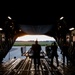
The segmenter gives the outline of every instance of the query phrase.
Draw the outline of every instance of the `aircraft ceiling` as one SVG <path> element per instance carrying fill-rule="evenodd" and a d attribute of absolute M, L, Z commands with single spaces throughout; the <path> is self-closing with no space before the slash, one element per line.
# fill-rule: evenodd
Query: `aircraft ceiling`
<path fill-rule="evenodd" d="M 50 34 L 51 32 L 51 34 L 55 32 L 60 33 L 58 32 L 62 33 L 63 32 L 64 34 L 65 31 L 63 30 L 67 30 L 68 33 L 68 29 L 71 27 L 75 27 L 75 16 L 72 14 L 67 15 L 69 14 L 65 15 L 64 15 L 57 10 L 52 11 L 52 9 L 51 9 L 47 11 L 43 10 L 42 12 L 42 10 L 38 10 L 36 9 L 35 11 L 31 10 L 24 10 L 24 8 L 22 8 L 22 9 L 18 7 L 18 9 L 16 8 L 10 10 L 12 11 L 5 11 L 5 14 L 1 14 L 0 17 L 0 27 L 2 25 L 3 27 L 3 24 L 2 24 L 5 20 L 7 17 L 8 16 L 10 16 L 15 23 L 16 23 L 16 27 L 20 27 L 25 33 L 30 34 L 46 34 L 46 33 Z M 63 15 L 64 19 L 62 20 L 60 20 L 60 16 L 61 18 Z M 61 26 L 60 30 L 58 30 L 58 27 Z M 69 13 L 65 11 L 65 10 L 63 11 L 67 13 Z"/>

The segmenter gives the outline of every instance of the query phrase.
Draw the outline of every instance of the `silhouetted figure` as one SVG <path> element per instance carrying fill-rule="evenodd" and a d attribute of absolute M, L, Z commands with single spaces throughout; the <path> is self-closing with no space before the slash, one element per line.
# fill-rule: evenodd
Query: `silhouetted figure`
<path fill-rule="evenodd" d="M 65 64 L 65 57 L 67 60 L 67 66 L 68 64 L 69 58 L 68 53 L 68 49 L 69 47 L 67 43 L 64 43 L 62 49 L 63 61 L 63 67 Z"/>
<path fill-rule="evenodd" d="M 35 71 L 36 69 L 36 64 L 38 64 L 38 68 L 39 70 L 40 60 L 40 56 L 41 46 L 39 45 L 37 40 L 36 39 L 35 44 L 32 45 L 33 55 L 34 61 Z"/>
<path fill-rule="evenodd" d="M 71 65 L 75 66 L 75 42 L 74 41 L 72 45 L 71 46 L 71 47 L 68 52 L 70 52 L 70 56 L 69 54 L 70 58 L 70 61 Z"/>
<path fill-rule="evenodd" d="M 54 56 L 56 58 L 57 66 L 58 67 L 59 66 L 58 57 L 57 48 L 58 48 L 55 42 L 54 42 L 52 46 L 51 47 L 52 51 L 51 60 L 51 66 L 53 66 L 53 62 Z"/>
<path fill-rule="evenodd" d="M 21 56 L 23 56 L 23 47 L 21 47 Z"/>
<path fill-rule="evenodd" d="M 51 46 L 46 46 L 45 50 L 46 52 L 47 57 L 48 55 L 48 58 L 51 58 Z"/>

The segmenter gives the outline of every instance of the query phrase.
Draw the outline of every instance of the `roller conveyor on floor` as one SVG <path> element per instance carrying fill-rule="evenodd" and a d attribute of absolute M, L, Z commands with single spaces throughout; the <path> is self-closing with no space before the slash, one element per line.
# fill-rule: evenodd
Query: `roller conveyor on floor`
<path fill-rule="evenodd" d="M 39 71 L 37 67 L 35 71 L 34 64 L 33 60 L 34 62 L 34 60 L 28 57 L 25 59 L 20 60 L 22 59 L 18 59 L 11 63 L 10 66 L 8 63 L 6 70 L 2 75 L 32 75 L 36 74 L 43 75 L 51 75 L 52 74 L 51 69 L 51 68 L 49 63 L 50 62 L 45 59 L 44 58 L 40 59 L 41 63 L 40 68 L 39 66 Z M 54 74 L 54 71 L 53 72 Z"/>

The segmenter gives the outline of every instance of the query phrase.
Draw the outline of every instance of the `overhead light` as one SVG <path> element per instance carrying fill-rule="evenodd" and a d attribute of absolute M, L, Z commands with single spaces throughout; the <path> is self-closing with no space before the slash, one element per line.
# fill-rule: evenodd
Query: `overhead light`
<path fill-rule="evenodd" d="M 61 17 L 60 20 L 61 20 L 65 17 Z"/>
<path fill-rule="evenodd" d="M 61 26 L 58 27 L 61 28 Z"/>
<path fill-rule="evenodd" d="M 68 30 L 74 30 L 74 27 L 73 27 Z"/>
<path fill-rule="evenodd" d="M 9 27 L 12 28 L 12 26 Z"/>
<path fill-rule="evenodd" d="M 0 31 L 4 29 L 0 28 Z"/>
<path fill-rule="evenodd" d="M 18 30 L 21 32 L 21 29 Z"/>
<path fill-rule="evenodd" d="M 12 19 L 9 15 L 8 18 L 9 19 L 11 20 Z"/>

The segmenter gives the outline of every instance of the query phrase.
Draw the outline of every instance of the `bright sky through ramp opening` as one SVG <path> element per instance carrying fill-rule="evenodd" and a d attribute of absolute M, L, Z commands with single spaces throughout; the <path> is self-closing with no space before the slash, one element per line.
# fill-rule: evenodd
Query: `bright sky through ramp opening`
<path fill-rule="evenodd" d="M 52 37 L 44 35 L 26 35 L 24 36 L 19 37 L 15 40 L 18 41 L 35 41 L 37 39 L 39 41 L 54 41 L 56 40 Z"/>

